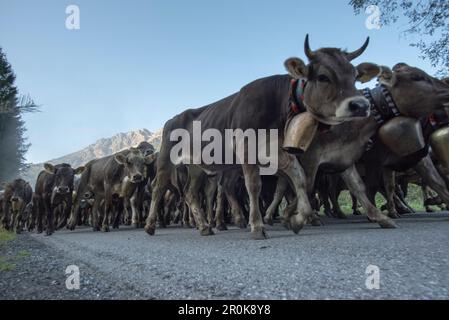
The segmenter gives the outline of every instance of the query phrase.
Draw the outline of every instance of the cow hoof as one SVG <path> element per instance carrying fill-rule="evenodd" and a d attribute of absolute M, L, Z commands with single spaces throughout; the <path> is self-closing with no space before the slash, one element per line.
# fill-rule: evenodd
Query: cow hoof
<path fill-rule="evenodd" d="M 38 229 L 37 232 L 38 234 L 42 234 L 43 232 L 43 230 L 42 229 Z"/>
<path fill-rule="evenodd" d="M 345 214 L 344 213 L 340 211 L 335 211 L 337 212 L 334 212 L 333 216 L 338 219 L 345 219 L 347 218 Z"/>
<path fill-rule="evenodd" d="M 216 226 L 217 230 L 221 231 L 225 231 L 228 230 L 227 226 L 224 224 L 220 224 Z"/>
<path fill-rule="evenodd" d="M 207 227 L 203 229 L 200 232 L 201 236 L 207 236 L 214 235 L 214 233 L 211 227 Z"/>
<path fill-rule="evenodd" d="M 378 222 L 381 228 L 388 229 L 393 229 L 398 227 L 396 223 L 393 220 L 389 219 L 385 219 Z"/>
<path fill-rule="evenodd" d="M 109 232 L 110 231 L 109 226 L 102 226 L 101 231 L 104 232 Z"/>
<path fill-rule="evenodd" d="M 53 231 L 48 231 L 47 229 L 46 234 L 47 236 L 51 236 L 53 233 Z"/>
<path fill-rule="evenodd" d="M 358 210 L 354 210 L 353 213 L 354 216 L 360 216 L 363 214 Z"/>
<path fill-rule="evenodd" d="M 251 231 L 251 238 L 254 240 L 265 240 L 269 238 L 265 230 L 265 228 L 261 228 L 260 230 L 255 230 Z"/>
<path fill-rule="evenodd" d="M 395 212 L 390 212 L 389 214 L 388 212 L 388 217 L 392 219 L 399 219 L 401 218 L 399 214 Z"/>
<path fill-rule="evenodd" d="M 290 222 L 289 225 L 291 230 L 296 234 L 297 234 L 301 231 L 304 226 L 304 222 L 298 222 L 294 215 L 290 218 Z"/>
<path fill-rule="evenodd" d="M 239 228 L 241 229 L 245 229 L 247 228 L 247 224 L 245 220 L 243 219 L 236 221 L 235 225 Z"/>
<path fill-rule="evenodd" d="M 265 223 L 271 226 L 275 225 L 274 224 L 274 221 L 273 221 L 272 217 L 270 217 L 266 216 L 264 219 Z"/>
<path fill-rule="evenodd" d="M 315 217 L 311 219 L 311 225 L 315 227 L 325 226 L 324 225 L 324 224 L 321 220 L 320 218 L 316 217 Z"/>
<path fill-rule="evenodd" d="M 150 226 L 146 225 L 144 229 L 147 234 L 151 236 L 153 236 L 155 233 L 155 227 Z"/>
<path fill-rule="evenodd" d="M 217 222 L 213 221 L 209 223 L 209 226 L 212 228 L 216 228 L 216 223 Z"/>

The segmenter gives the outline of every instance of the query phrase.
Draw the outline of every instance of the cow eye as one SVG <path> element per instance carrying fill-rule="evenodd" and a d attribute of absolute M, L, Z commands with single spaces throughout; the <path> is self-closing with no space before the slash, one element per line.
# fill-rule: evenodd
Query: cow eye
<path fill-rule="evenodd" d="M 319 75 L 317 79 L 318 79 L 319 82 L 329 83 L 331 82 L 329 78 L 330 77 L 325 76 L 327 75 L 322 74 L 320 75 Z"/>

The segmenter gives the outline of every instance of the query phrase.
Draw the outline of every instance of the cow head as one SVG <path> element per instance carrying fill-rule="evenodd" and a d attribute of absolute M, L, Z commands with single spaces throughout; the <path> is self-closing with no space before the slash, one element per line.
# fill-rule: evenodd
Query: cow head
<path fill-rule="evenodd" d="M 74 169 L 68 164 L 63 164 L 53 165 L 49 163 L 44 164 L 45 171 L 51 174 L 55 175 L 54 180 L 53 191 L 55 194 L 64 195 L 71 194 L 74 188 L 74 176 L 80 174 L 84 171 L 85 167 L 81 166 L 75 169 Z"/>
<path fill-rule="evenodd" d="M 125 152 L 122 152 L 115 155 L 114 158 L 116 162 L 124 166 L 128 179 L 133 183 L 139 183 L 143 181 L 145 169 L 145 165 L 150 164 L 154 160 L 153 154 L 145 156 L 141 150 L 137 148 L 131 148 Z"/>
<path fill-rule="evenodd" d="M 17 179 L 7 186 L 7 191 L 10 195 L 9 202 L 10 200 L 12 211 L 14 212 L 18 212 L 22 211 L 29 200 L 27 200 L 27 193 L 29 198 L 30 189 L 30 185 L 25 181 L 21 179 Z"/>
<path fill-rule="evenodd" d="M 449 85 L 446 79 L 441 80 L 431 76 L 419 68 L 409 66 L 404 63 L 399 63 L 393 67 L 393 71 L 389 71 L 390 76 L 382 78 L 381 83 L 387 87 L 391 94 L 399 110 L 403 115 L 415 118 L 427 116 L 437 110 L 442 110 L 449 105 Z"/>
<path fill-rule="evenodd" d="M 369 42 L 369 37 L 361 48 L 353 52 L 347 52 L 334 48 L 323 48 L 316 51 L 311 50 L 309 44 L 309 39 L 307 34 L 305 41 L 305 53 L 310 63 L 306 65 L 300 58 L 290 58 L 285 61 L 285 66 L 291 76 L 298 79 L 304 79 L 306 83 L 304 90 L 304 103 L 309 112 L 313 114 L 317 120 L 330 124 L 336 124 L 346 121 L 369 116 L 370 110 L 370 106 L 369 101 L 360 94 L 355 86 L 356 79 L 363 82 L 368 81 L 377 76 L 380 70 L 378 66 L 374 64 L 364 63 L 355 68 L 351 63 L 352 60 L 358 57 L 364 52 L 367 47 Z"/>
<path fill-rule="evenodd" d="M 153 154 L 155 150 L 153 145 L 145 141 L 143 141 L 136 147 L 145 155 L 143 156 L 147 156 Z"/>

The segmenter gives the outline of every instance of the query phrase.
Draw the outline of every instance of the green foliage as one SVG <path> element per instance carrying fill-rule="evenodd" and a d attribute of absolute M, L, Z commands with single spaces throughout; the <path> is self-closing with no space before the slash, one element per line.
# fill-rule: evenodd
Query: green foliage
<path fill-rule="evenodd" d="M 414 34 L 419 36 L 420 40 L 409 45 L 418 48 L 421 52 L 421 58 L 429 60 L 434 67 L 439 68 L 438 76 L 449 76 L 449 1 L 445 0 L 423 0 L 419 1 L 403 0 L 351 0 L 350 4 L 354 9 L 357 15 L 369 5 L 377 5 L 381 11 L 381 22 L 384 26 L 396 23 L 401 16 L 405 17 L 408 21 L 407 29 L 402 31 L 406 34 Z"/>

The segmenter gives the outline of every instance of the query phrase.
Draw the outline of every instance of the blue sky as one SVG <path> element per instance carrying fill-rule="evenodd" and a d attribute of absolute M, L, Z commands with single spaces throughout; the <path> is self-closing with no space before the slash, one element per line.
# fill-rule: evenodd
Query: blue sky
<path fill-rule="evenodd" d="M 354 63 L 369 61 L 391 66 L 402 61 L 423 68 L 433 74 L 429 63 L 418 58 L 419 52 L 408 45 L 412 38 L 400 34 L 406 27 L 404 22 L 377 30 L 368 30 L 365 26 L 366 15 L 355 16 L 347 0 L 319 0 L 311 1 L 289 0 L 178 0 L 126 0 L 35 0 L 0 0 L 0 44 L 17 75 L 17 84 L 21 93 L 30 95 L 42 108 L 42 113 L 26 115 L 27 134 L 32 146 L 27 154 L 30 162 L 40 162 L 78 150 L 100 138 L 127 131 L 143 128 L 153 131 L 163 127 L 165 121 L 188 107 L 199 107 L 229 95 L 248 82 L 268 75 L 284 73 L 283 61 L 290 56 L 304 57 L 303 44 L 305 34 L 310 33 L 312 47 L 333 46 L 353 50 L 359 47 L 368 35 L 372 40 L 365 54 Z M 65 29 L 66 7 L 71 4 L 78 5 L 81 13 L 80 30 Z"/>

